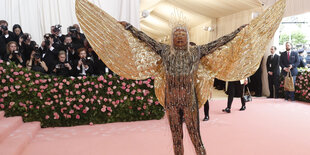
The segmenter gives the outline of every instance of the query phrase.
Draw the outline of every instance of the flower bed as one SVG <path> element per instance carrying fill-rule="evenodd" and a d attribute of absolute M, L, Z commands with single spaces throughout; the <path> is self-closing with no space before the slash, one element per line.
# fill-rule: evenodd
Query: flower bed
<path fill-rule="evenodd" d="M 310 83 L 309 85 L 310 79 L 310 69 L 303 68 L 299 68 L 299 73 L 297 77 L 296 76 L 295 93 L 295 100 L 303 101 L 308 102 L 310 103 Z M 284 77 L 283 76 L 281 81 L 280 88 L 280 93 L 283 98 L 284 96 L 284 80 L 283 82 Z"/>
<path fill-rule="evenodd" d="M 40 121 L 42 127 L 70 126 L 92 124 L 145 120 L 160 119 L 164 116 L 164 109 L 159 103 L 155 95 L 153 87 L 153 78 L 142 81 L 129 80 L 118 76 L 107 75 L 95 77 L 67 78 L 51 76 L 33 72 L 21 67 L 18 67 L 12 63 L 4 62 L 0 60 L 0 110 L 4 110 L 7 116 L 22 116 L 25 122 L 36 121 Z"/>

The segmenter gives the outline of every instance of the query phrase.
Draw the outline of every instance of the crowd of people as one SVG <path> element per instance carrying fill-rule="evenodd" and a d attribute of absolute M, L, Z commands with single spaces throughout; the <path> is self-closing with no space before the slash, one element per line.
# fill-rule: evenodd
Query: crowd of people
<path fill-rule="evenodd" d="M 43 73 L 60 76 L 87 76 L 107 74 L 113 74 L 100 59 L 88 42 L 84 34 L 80 32 L 80 28 L 78 24 L 75 24 L 67 28 L 67 34 L 63 35 L 61 30 L 63 26 L 59 25 L 51 26 L 51 32 L 44 35 L 44 39 L 39 46 L 35 41 L 31 40 L 31 35 L 27 33 L 24 33 L 21 26 L 17 24 L 14 25 L 12 29 L 14 31 L 9 31 L 8 26 L 8 22 L 4 20 L 0 20 L 0 59 L 6 61 L 14 62 L 18 65 L 25 67 L 31 70 Z"/>

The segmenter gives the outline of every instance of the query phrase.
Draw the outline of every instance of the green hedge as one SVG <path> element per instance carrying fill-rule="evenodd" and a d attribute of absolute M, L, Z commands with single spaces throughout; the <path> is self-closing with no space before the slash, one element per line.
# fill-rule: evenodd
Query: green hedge
<path fill-rule="evenodd" d="M 296 89 L 295 94 L 295 100 L 301 101 L 308 102 L 310 103 L 310 69 L 303 68 L 299 68 L 299 73 L 297 77 L 296 76 L 296 80 L 295 89 Z M 281 80 L 280 89 L 280 93 L 281 97 L 284 97 L 284 80 L 283 82 L 284 77 L 282 77 Z"/>
<path fill-rule="evenodd" d="M 129 80 L 118 76 L 107 75 L 95 77 L 67 78 L 51 76 L 33 72 L 21 67 L 17 66 L 13 63 L 4 62 L 0 60 L 0 109 L 5 111 L 6 116 L 22 116 L 25 122 L 40 121 L 42 127 L 70 126 L 90 124 L 98 124 L 114 122 L 120 122 L 144 120 L 161 119 L 164 115 L 164 109 L 159 103 L 155 95 L 153 87 L 153 78 L 142 81 Z"/>

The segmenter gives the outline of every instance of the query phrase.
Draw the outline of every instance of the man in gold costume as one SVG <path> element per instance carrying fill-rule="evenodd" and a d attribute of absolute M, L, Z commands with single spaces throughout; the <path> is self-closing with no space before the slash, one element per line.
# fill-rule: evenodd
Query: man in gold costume
<path fill-rule="evenodd" d="M 206 101 L 209 97 L 214 78 L 226 81 L 234 81 L 242 79 L 251 75 L 256 71 L 264 54 L 266 46 L 273 36 L 282 18 L 285 6 L 285 0 L 281 0 L 247 25 L 242 26 L 233 32 L 205 45 L 189 46 L 189 36 L 186 24 L 178 14 L 172 24 L 171 45 L 167 45 L 156 41 L 126 22 L 119 22 L 97 7 L 86 0 L 76 0 L 76 13 L 82 28 L 85 33 L 87 38 L 92 46 L 99 56 L 110 69 L 121 76 L 132 79 L 144 79 L 155 75 L 155 89 L 156 95 L 161 104 L 165 107 L 167 114 L 172 135 L 175 155 L 184 155 L 183 140 L 183 117 L 189 134 L 197 155 L 205 155 L 206 151 L 200 135 L 199 124 L 199 109 Z"/>

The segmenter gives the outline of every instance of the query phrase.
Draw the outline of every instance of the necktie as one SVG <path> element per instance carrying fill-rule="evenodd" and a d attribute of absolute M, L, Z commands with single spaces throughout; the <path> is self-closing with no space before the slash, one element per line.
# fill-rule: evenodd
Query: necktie
<path fill-rule="evenodd" d="M 290 60 L 290 52 L 287 52 L 288 60 Z"/>

